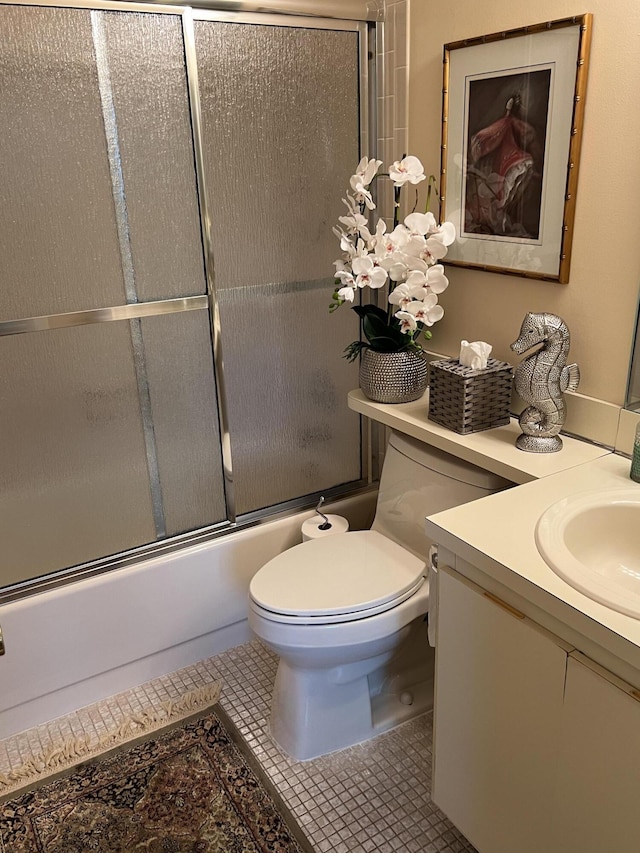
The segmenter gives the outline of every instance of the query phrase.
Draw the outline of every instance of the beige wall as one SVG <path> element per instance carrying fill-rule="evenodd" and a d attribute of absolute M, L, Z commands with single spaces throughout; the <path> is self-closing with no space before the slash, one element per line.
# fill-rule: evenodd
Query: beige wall
<path fill-rule="evenodd" d="M 449 355 L 457 355 L 460 339 L 485 340 L 493 344 L 495 357 L 517 364 L 520 358 L 509 351 L 526 311 L 546 311 L 558 314 L 567 322 L 572 334 L 571 360 L 578 361 L 582 375 L 579 393 L 622 406 L 624 399 L 640 279 L 640 0 L 591 0 L 582 7 L 573 0 L 540 0 L 535 4 L 521 0 L 450 0 L 445 5 L 435 0 L 410 0 L 409 127 L 409 151 L 422 159 L 427 173 L 439 172 L 443 43 L 591 11 L 594 16 L 570 281 L 562 284 L 448 267 L 450 286 L 441 299 L 446 315 L 434 328 L 430 349 Z"/>

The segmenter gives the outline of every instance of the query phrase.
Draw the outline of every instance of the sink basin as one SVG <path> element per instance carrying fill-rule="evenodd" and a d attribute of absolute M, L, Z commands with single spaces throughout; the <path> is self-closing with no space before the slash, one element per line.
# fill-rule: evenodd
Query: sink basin
<path fill-rule="evenodd" d="M 640 486 L 633 488 L 621 488 L 581 493 L 569 496 L 549 507 L 541 516 L 536 527 L 536 543 L 540 554 L 553 571 L 575 588 L 592 599 L 622 613 L 640 619 Z"/>

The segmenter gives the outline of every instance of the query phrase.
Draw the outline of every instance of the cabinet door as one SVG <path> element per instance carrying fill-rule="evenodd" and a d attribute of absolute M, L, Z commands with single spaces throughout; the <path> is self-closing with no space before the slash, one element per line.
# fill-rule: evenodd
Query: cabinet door
<path fill-rule="evenodd" d="M 559 833 L 557 849 L 565 853 L 637 853 L 640 848 L 640 696 L 631 688 L 577 653 L 569 659 L 565 700 L 561 754 L 557 793 Z"/>
<path fill-rule="evenodd" d="M 439 571 L 434 739 L 433 800 L 471 842 L 483 853 L 537 853 L 550 849 L 549 823 L 552 807 L 568 647 L 520 614 L 497 603 L 480 589 L 445 567 Z"/>

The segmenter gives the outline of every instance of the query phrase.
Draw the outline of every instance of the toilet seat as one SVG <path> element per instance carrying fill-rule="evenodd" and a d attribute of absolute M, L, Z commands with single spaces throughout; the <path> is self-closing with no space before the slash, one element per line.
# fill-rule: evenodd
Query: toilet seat
<path fill-rule="evenodd" d="M 425 581 L 426 568 L 424 562 L 406 549 L 376 531 L 369 530 L 351 532 L 303 543 L 282 553 L 264 565 L 250 582 L 250 596 L 254 606 L 260 609 L 265 617 L 277 622 L 300 624 L 328 624 L 362 619 L 393 608 L 414 594 Z"/>

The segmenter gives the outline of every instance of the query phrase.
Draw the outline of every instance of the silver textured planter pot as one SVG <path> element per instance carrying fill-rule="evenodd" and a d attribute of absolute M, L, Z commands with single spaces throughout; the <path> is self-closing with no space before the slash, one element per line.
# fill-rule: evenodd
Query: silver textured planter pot
<path fill-rule="evenodd" d="M 359 379 L 361 391 L 372 401 L 383 403 L 403 403 L 418 399 L 425 392 L 428 382 L 428 362 L 423 354 L 409 351 L 394 353 L 382 353 L 363 348 L 361 355 Z"/>

